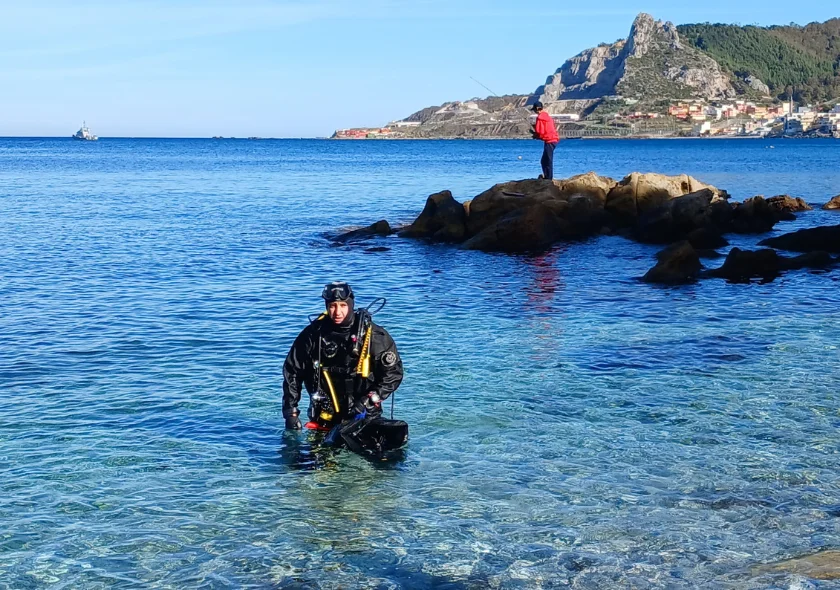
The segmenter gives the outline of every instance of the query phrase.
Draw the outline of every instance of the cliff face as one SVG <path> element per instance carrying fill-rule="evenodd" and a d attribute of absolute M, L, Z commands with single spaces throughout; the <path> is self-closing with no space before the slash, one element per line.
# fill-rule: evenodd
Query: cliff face
<path fill-rule="evenodd" d="M 693 47 L 681 43 L 676 27 L 669 22 L 655 21 L 652 16 L 643 13 L 637 16 L 631 28 L 628 38 L 609 45 L 602 45 L 585 51 L 567 61 L 534 92 L 528 103 L 541 100 L 551 112 L 558 112 L 554 105 L 560 101 L 601 98 L 605 96 L 620 95 L 629 98 L 653 97 L 660 98 L 680 98 L 699 97 L 710 99 L 734 96 L 735 91 L 728 78 L 715 61 Z"/>

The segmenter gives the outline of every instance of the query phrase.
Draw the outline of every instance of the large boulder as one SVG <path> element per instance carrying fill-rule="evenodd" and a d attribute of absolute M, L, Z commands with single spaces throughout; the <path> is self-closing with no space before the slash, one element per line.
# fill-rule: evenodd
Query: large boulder
<path fill-rule="evenodd" d="M 785 216 L 798 212 L 813 210 L 801 197 L 792 197 L 789 195 L 778 195 L 769 198 L 767 201 L 770 207 L 779 214 Z"/>
<path fill-rule="evenodd" d="M 701 267 L 699 256 L 689 242 L 684 240 L 669 246 L 657 254 L 658 263 L 644 275 L 643 280 L 647 282 L 665 284 L 681 284 L 690 282 L 695 280 L 699 274 Z"/>
<path fill-rule="evenodd" d="M 762 196 L 756 196 L 746 200 L 742 203 L 733 203 L 733 209 L 730 230 L 736 233 L 748 234 L 759 233 L 765 233 L 771 230 L 776 223 L 780 220 L 780 215 Z"/>
<path fill-rule="evenodd" d="M 559 181 L 559 187 L 561 192 L 571 197 L 577 195 L 582 195 L 594 200 L 593 204 L 603 208 L 607 200 L 607 196 L 617 183 L 614 179 L 607 177 L 597 175 L 595 172 L 591 171 L 584 174 L 574 176 L 568 179 Z"/>
<path fill-rule="evenodd" d="M 524 252 L 544 250 L 567 235 L 569 231 L 569 222 L 558 216 L 555 211 L 543 204 L 537 203 L 525 208 L 516 209 L 486 227 L 462 244 L 463 249 L 497 252 Z"/>
<path fill-rule="evenodd" d="M 555 181 L 543 179 L 528 179 L 497 184 L 475 197 L 470 203 L 466 225 L 468 235 L 474 236 L 514 211 L 527 209 L 539 204 L 543 205 L 561 216 L 568 206 L 568 194 L 561 191 L 561 181 Z"/>
<path fill-rule="evenodd" d="M 840 253 L 840 225 L 824 226 L 799 230 L 776 237 L 766 239 L 760 242 L 760 245 L 764 245 L 785 250 L 802 252 L 823 251 L 835 253 Z"/>
<path fill-rule="evenodd" d="M 779 275 L 782 269 L 782 263 L 775 250 L 765 249 L 754 251 L 746 251 L 735 247 L 730 251 L 721 267 L 707 272 L 706 276 L 722 278 L 735 282 L 741 282 L 748 281 L 752 278 L 760 278 L 767 281 L 771 281 Z"/>
<path fill-rule="evenodd" d="M 393 231 L 389 223 L 385 220 L 381 220 L 366 227 L 346 232 L 334 238 L 334 241 L 342 243 L 355 241 L 377 236 L 386 236 L 391 235 Z"/>
<path fill-rule="evenodd" d="M 686 238 L 690 233 L 702 228 L 712 228 L 717 234 L 721 233 L 720 228 L 728 226 L 732 210 L 731 206 L 711 189 L 706 188 L 696 192 L 671 199 L 644 213 L 639 217 L 634 229 L 634 235 L 639 241 L 651 243 L 669 243 Z"/>
<path fill-rule="evenodd" d="M 464 206 L 455 200 L 450 191 L 446 190 L 428 197 L 424 209 L 413 223 L 400 232 L 399 236 L 414 238 L 430 238 L 434 240 L 448 242 L 461 242 L 466 236 L 466 212 Z"/>
<path fill-rule="evenodd" d="M 720 198 L 727 200 L 728 196 L 726 192 L 701 182 L 688 175 L 668 176 L 660 174 L 634 172 L 620 181 L 608 193 L 605 205 L 606 210 L 611 214 L 617 224 L 632 225 L 641 214 L 653 209 L 669 200 L 705 189 L 709 189 Z"/>
<path fill-rule="evenodd" d="M 823 206 L 823 210 L 840 210 L 840 195 L 836 195 L 838 196 L 833 197 L 830 201 Z"/>

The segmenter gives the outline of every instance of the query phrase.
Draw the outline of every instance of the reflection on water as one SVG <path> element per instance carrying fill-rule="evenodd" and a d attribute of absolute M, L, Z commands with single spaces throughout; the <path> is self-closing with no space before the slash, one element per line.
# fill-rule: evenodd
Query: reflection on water
<path fill-rule="evenodd" d="M 410 219 L 429 193 L 448 187 L 462 200 L 498 181 L 533 174 L 532 142 L 249 142 L 102 140 L 92 147 L 54 140 L 1 140 L 0 145 L 0 465 L 0 588 L 200 587 L 615 588 L 785 587 L 798 581 L 781 573 L 751 579 L 751 565 L 840 544 L 840 483 L 836 458 L 840 317 L 836 312 L 838 273 L 790 273 L 767 285 L 707 281 L 671 290 L 640 283 L 657 249 L 606 235 L 536 256 L 491 255 L 388 237 L 357 247 L 331 248 L 322 236 L 340 226 Z M 411 439 L 403 457 L 381 463 L 322 445 L 317 432 L 284 433 L 280 407 L 282 362 L 295 335 L 322 306 L 320 287 L 335 278 L 351 281 L 362 303 L 384 295 L 389 303 L 375 318 L 395 336 L 408 372 L 396 398 L 395 417 L 411 424 Z M 618 176 L 635 169 L 690 173 L 737 195 L 794 193 L 820 203 L 840 187 L 837 144 L 790 141 L 769 151 L 749 142 L 569 142 L 558 149 L 559 176 L 591 169 Z M 828 212 L 815 210 L 780 229 L 837 222 Z M 734 236 L 733 246 L 754 248 L 756 236 Z"/>

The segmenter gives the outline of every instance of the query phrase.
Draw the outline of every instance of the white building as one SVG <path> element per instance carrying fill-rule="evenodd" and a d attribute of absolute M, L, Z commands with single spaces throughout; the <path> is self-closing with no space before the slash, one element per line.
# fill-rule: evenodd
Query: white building
<path fill-rule="evenodd" d="M 693 126 L 692 133 L 693 136 L 698 136 L 706 135 L 710 134 L 711 130 L 711 121 L 705 121 Z"/>
<path fill-rule="evenodd" d="M 551 114 L 552 118 L 556 121 L 577 121 L 581 118 L 579 114 L 567 113 L 562 113 L 558 114 Z"/>
<path fill-rule="evenodd" d="M 714 106 L 707 106 L 705 109 L 705 114 L 710 117 L 712 117 L 716 120 L 720 120 L 723 115 L 723 108 Z"/>

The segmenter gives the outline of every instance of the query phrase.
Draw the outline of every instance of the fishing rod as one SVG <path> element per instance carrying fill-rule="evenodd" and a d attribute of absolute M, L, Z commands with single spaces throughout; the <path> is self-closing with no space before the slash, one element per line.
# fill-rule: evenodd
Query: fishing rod
<path fill-rule="evenodd" d="M 473 77 L 469 76 L 471 80 L 472 80 L 488 91 L 497 98 L 504 100 L 504 99 L 488 87 Z M 530 116 L 520 112 L 517 107 L 515 112 L 519 116 L 524 120 L 531 126 Z"/>

